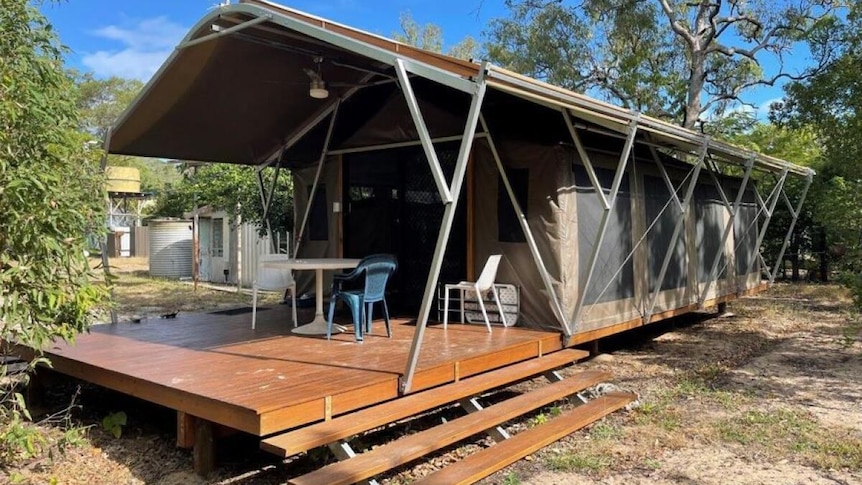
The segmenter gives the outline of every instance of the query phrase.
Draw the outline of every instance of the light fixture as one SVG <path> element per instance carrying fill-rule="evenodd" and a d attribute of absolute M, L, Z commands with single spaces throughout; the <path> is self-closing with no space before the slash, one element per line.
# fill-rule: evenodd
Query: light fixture
<path fill-rule="evenodd" d="M 309 92 L 310 97 L 317 99 L 324 99 L 328 97 L 329 93 L 325 86 L 325 82 L 320 79 L 312 79 L 311 82 Z"/>
<path fill-rule="evenodd" d="M 310 86 L 309 93 L 310 97 L 317 99 L 324 99 L 329 96 L 329 92 L 326 87 L 326 84 L 322 77 L 320 72 L 323 59 L 322 57 L 315 57 L 314 61 L 317 67 L 316 73 L 313 69 L 304 68 L 304 71 L 308 76 L 310 80 Z"/>

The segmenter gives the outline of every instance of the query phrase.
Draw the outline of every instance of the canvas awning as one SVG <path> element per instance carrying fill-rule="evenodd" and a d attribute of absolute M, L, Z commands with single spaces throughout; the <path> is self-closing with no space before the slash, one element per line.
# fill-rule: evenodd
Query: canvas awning
<path fill-rule="evenodd" d="M 337 97 L 364 94 L 364 106 L 383 107 L 397 90 L 394 66 L 399 59 L 411 75 L 449 89 L 469 93 L 476 89 L 471 81 L 479 76 L 480 64 L 426 51 L 261 0 L 244 0 L 238 4 L 217 7 L 195 25 L 113 129 L 107 151 L 118 154 L 255 165 L 271 159 L 286 144 L 297 146 L 323 136 L 319 128 Z M 786 168 L 792 173 L 804 176 L 814 173 L 811 169 L 741 149 L 683 128 L 606 103 L 488 64 L 487 71 L 488 87 L 547 106 L 570 110 L 575 117 L 610 130 L 623 131 L 636 115 L 640 138 L 677 150 L 696 152 L 706 142 L 711 155 L 729 163 L 743 165 L 752 159 L 758 169 L 779 172 Z M 329 147 L 336 150 L 385 139 L 407 141 L 419 138 L 408 122 L 400 132 L 360 137 L 342 127 Z M 331 96 L 322 100 L 309 97 L 309 78 L 303 69 L 316 69 L 315 59 L 321 59 L 321 74 L 328 84 Z M 356 109 L 353 121 L 341 119 L 338 124 L 358 128 L 363 122 L 354 118 L 369 110 Z M 432 104 L 445 104 L 447 96 L 435 93 Z M 446 110 L 462 115 L 465 109 L 451 107 Z M 303 158 L 300 149 L 293 156 Z"/>

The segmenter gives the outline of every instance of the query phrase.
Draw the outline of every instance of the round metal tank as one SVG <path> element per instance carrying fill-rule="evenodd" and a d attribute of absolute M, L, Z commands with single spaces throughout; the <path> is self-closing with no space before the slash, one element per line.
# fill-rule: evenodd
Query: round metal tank
<path fill-rule="evenodd" d="M 132 167 L 108 166 L 105 169 L 107 180 L 107 192 L 133 193 L 139 193 L 141 190 L 141 182 L 139 169 Z"/>
<path fill-rule="evenodd" d="M 179 279 L 192 276 L 193 249 L 191 221 L 171 219 L 157 219 L 149 222 L 149 260 L 150 276 Z"/>

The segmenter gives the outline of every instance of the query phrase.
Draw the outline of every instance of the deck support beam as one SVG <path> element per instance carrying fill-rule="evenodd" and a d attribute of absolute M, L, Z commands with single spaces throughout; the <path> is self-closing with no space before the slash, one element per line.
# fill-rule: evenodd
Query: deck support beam
<path fill-rule="evenodd" d="M 779 267 L 783 267 L 782 262 L 786 250 L 805 201 L 808 192 L 813 180 L 813 174 L 809 173 L 806 179 L 805 185 L 795 208 L 792 205 L 782 189 L 782 194 L 787 205 L 792 215 L 792 221 L 785 236 L 783 244 L 777 258 L 769 279 L 770 284 L 774 283 Z"/>
<path fill-rule="evenodd" d="M 612 185 L 610 189 L 609 197 L 605 197 L 604 190 L 596 175 L 588 154 L 576 130 L 572 124 L 568 110 L 564 110 L 563 115 L 579 155 L 604 210 L 590 256 L 584 284 L 580 290 L 576 302 L 573 319 L 567 323 L 567 335 L 574 335 L 576 327 L 580 324 L 585 305 L 586 295 L 590 287 L 598 259 L 599 254 L 606 235 L 611 213 L 615 207 L 620 187 L 626 170 L 637 132 L 640 114 L 636 113 L 627 126 L 627 135 L 624 146 L 620 155 Z"/>
<path fill-rule="evenodd" d="M 564 331 L 566 338 L 570 335 L 562 307 L 549 272 L 544 262 L 526 216 L 512 188 L 498 151 L 492 137 L 484 116 L 480 115 L 480 121 L 491 152 L 504 185 L 526 240 L 532 256 L 541 277 L 551 304 L 551 308 Z M 505 326 L 505 320 L 501 312 L 501 318 Z"/>
<path fill-rule="evenodd" d="M 195 473 L 201 476 L 205 476 L 213 471 L 216 465 L 215 440 L 213 427 L 213 423 L 207 420 L 199 418 L 195 418 L 194 435 L 193 464 Z"/>
<path fill-rule="evenodd" d="M 455 216 L 463 182 L 465 178 L 466 168 L 471 152 L 487 87 L 485 78 L 486 64 L 483 62 L 477 79 L 471 83 L 473 87 L 471 103 L 467 117 L 450 189 L 452 202 L 445 205 L 441 226 L 438 236 L 425 289 L 416 324 L 416 328 L 401 383 L 401 393 L 408 393 L 412 389 L 413 379 L 417 366 L 423 338 L 426 329 L 437 284 Z"/>

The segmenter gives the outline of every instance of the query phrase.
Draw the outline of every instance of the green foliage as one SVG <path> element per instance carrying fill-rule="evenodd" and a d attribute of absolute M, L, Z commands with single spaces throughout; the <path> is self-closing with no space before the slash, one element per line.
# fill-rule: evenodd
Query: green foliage
<path fill-rule="evenodd" d="M 393 38 L 400 42 L 434 52 L 444 52 L 443 47 L 444 43 L 442 29 L 437 24 L 429 23 L 420 26 L 414 19 L 408 10 L 400 14 L 399 21 L 402 32 L 393 34 Z M 472 36 L 467 36 L 459 42 L 451 47 L 446 53 L 451 56 L 469 60 L 475 58 L 478 50 L 478 44 Z"/>
<path fill-rule="evenodd" d="M 127 416 L 125 412 L 119 411 L 121 412 L 112 413 L 105 416 L 102 420 L 102 426 L 104 430 L 118 439 L 122 436 L 123 427 L 127 425 Z"/>
<path fill-rule="evenodd" d="M 771 411 L 751 411 L 719 421 L 715 425 L 719 437 L 725 441 L 737 443 L 753 449 L 760 455 L 781 455 L 792 452 L 799 460 L 824 469 L 846 468 L 856 470 L 862 469 L 862 440 L 851 430 L 837 430 L 824 428 L 811 416 L 796 411 L 779 409 Z"/>
<path fill-rule="evenodd" d="M 266 226 L 263 216 L 263 207 L 258 188 L 256 167 L 221 164 L 211 164 L 198 167 L 187 168 L 181 180 L 167 189 L 157 200 L 155 215 L 167 217 L 179 217 L 197 207 L 209 206 L 213 208 L 225 210 L 233 216 L 239 214 L 244 222 L 256 224 L 265 232 Z M 292 180 L 288 173 L 281 173 L 279 177 L 268 217 L 273 231 L 291 231 L 293 227 L 293 209 Z M 274 174 L 273 169 L 264 169 L 262 173 L 266 190 L 269 190 Z"/>
<path fill-rule="evenodd" d="M 600 472 L 610 467 L 612 463 L 610 457 L 603 455 L 576 450 L 549 455 L 546 461 L 549 467 L 554 470 L 561 472 Z"/>
<path fill-rule="evenodd" d="M 92 311 L 107 296 L 104 287 L 94 283 L 85 252 L 87 234 L 101 233 L 104 216 L 103 180 L 98 170 L 99 150 L 88 150 L 86 143 L 89 137 L 78 132 L 78 117 L 73 95 L 75 85 L 62 69 L 62 49 L 48 22 L 26 0 L 0 0 L 0 209 L 3 215 L 0 219 L 0 342 L 4 342 L 3 355 L 8 353 L 7 345 L 18 343 L 37 350 L 37 355 L 53 339 L 71 340 L 89 325 Z M 4 377 L 0 397 L 0 443 L 4 459 L 35 454 L 41 444 L 34 434 L 23 401 L 14 386 L 20 381 Z"/>
<path fill-rule="evenodd" d="M 776 60 L 794 45 L 816 33 L 820 41 L 827 42 L 831 31 L 822 25 L 829 24 L 837 4 L 810 0 L 772 0 L 693 2 L 678 0 L 588 0 L 581 2 L 506 0 L 509 17 L 491 21 L 486 48 L 490 60 L 516 71 L 565 87 L 584 92 L 692 128 L 707 114 L 720 117 L 731 107 L 739 105 L 742 95 L 753 86 L 769 84 L 788 74 L 784 71 L 766 72 L 761 64 L 768 56 Z M 814 53 L 827 55 L 830 51 L 815 49 Z"/>
<path fill-rule="evenodd" d="M 144 85 L 138 80 L 111 77 L 107 79 L 96 79 L 89 73 L 81 74 L 72 70 L 71 74 L 75 79 L 77 88 L 75 101 L 78 111 L 80 129 L 93 136 L 94 143 L 101 145 L 106 133 L 140 92 Z M 181 178 L 176 166 L 156 159 L 117 155 L 109 155 L 108 166 L 125 166 L 137 168 L 141 176 L 141 191 L 160 194 L 167 186 L 178 181 Z"/>

